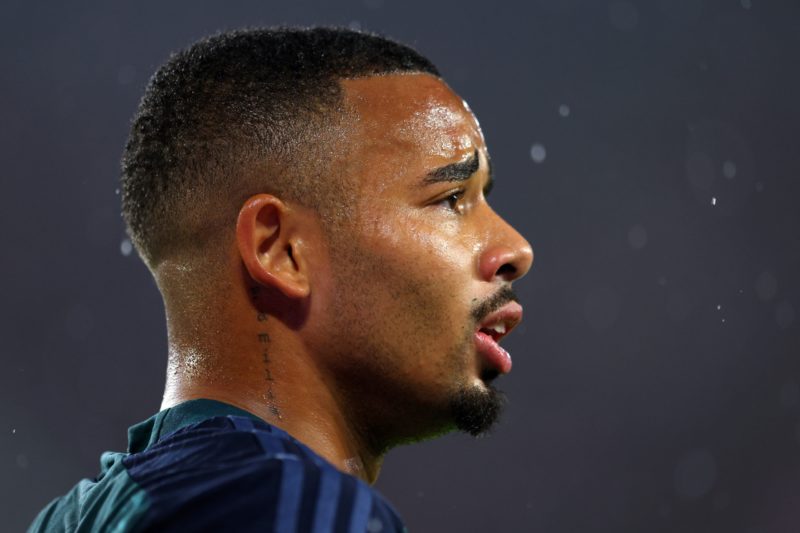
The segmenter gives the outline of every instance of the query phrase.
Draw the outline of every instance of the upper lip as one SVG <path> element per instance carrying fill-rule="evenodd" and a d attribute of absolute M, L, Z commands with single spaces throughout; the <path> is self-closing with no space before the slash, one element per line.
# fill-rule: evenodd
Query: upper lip
<path fill-rule="evenodd" d="M 512 301 L 502 307 L 498 310 L 485 317 L 478 325 L 478 331 L 498 323 L 503 323 L 505 326 L 505 333 L 492 332 L 492 336 L 496 342 L 498 341 L 509 333 L 521 322 L 523 309 L 519 303 Z"/>

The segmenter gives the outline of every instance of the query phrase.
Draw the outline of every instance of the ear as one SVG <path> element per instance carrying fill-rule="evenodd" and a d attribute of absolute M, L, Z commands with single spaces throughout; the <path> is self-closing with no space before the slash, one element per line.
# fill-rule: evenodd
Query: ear
<path fill-rule="evenodd" d="M 293 216 L 292 210 L 276 197 L 266 194 L 258 194 L 249 198 L 244 204 L 239 213 L 236 230 L 237 246 L 245 267 L 251 276 L 258 284 L 275 288 L 290 298 L 305 298 L 310 292 L 308 270 L 305 257 L 302 252 L 300 236 L 296 232 L 297 217 Z"/>

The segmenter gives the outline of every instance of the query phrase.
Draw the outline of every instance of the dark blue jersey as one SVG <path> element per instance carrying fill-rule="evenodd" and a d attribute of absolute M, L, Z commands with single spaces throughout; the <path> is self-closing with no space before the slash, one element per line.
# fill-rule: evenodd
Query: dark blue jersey
<path fill-rule="evenodd" d="M 68 493 L 50 503 L 38 516 L 29 531 L 187 532 L 192 531 L 281 532 L 380 532 L 389 533 L 406 531 L 401 519 L 385 499 L 362 480 L 342 472 L 286 432 L 238 408 L 213 400 L 193 400 L 163 411 L 129 429 L 128 453 L 106 452 L 101 456 L 101 473 L 93 480 L 83 479 Z"/>

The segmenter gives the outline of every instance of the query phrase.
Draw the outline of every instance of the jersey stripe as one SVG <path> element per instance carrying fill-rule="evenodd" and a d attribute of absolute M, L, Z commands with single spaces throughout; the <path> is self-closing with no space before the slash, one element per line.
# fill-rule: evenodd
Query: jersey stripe
<path fill-rule="evenodd" d="M 312 529 L 312 533 L 328 533 L 333 522 L 337 507 L 340 490 L 340 483 L 342 478 L 336 471 L 325 469 L 321 473 L 320 486 L 318 494 L 322 496 L 317 498 L 316 512 Z"/>
<path fill-rule="evenodd" d="M 319 497 L 320 475 L 321 470 L 314 463 L 308 462 L 304 462 L 305 475 L 304 480 L 304 485 L 297 524 L 297 531 L 306 533 L 312 530 L 312 522 L 315 516 L 315 511 Z"/>
<path fill-rule="evenodd" d="M 356 490 L 357 490 L 351 516 L 351 520 L 349 530 L 350 533 L 365 533 L 369 517 L 372 506 L 372 497 L 368 489 L 358 483 Z"/>
<path fill-rule="evenodd" d="M 297 529 L 298 512 L 304 487 L 303 488 L 304 474 L 304 468 L 302 463 L 292 456 L 286 456 L 282 461 L 282 469 L 281 486 L 274 527 L 275 533 L 294 533 Z"/>

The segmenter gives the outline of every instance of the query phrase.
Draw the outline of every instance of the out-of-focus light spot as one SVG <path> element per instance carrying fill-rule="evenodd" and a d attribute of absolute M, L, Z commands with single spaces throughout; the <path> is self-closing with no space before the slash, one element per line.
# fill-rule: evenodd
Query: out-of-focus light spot
<path fill-rule="evenodd" d="M 777 323 L 780 328 L 785 329 L 789 328 L 793 323 L 795 319 L 795 312 L 792 305 L 787 300 L 777 305 L 775 312 L 775 318 Z"/>
<path fill-rule="evenodd" d="M 584 302 L 584 315 L 591 328 L 596 331 L 601 331 L 610 328 L 616 321 L 619 315 L 620 303 L 620 299 L 618 295 L 614 290 L 604 287 L 600 287 L 592 290 L 586 295 Z"/>
<path fill-rule="evenodd" d="M 721 310 L 721 305 L 717 305 L 717 310 Z"/>
<path fill-rule="evenodd" d="M 643 248 L 647 243 L 648 239 L 646 229 L 641 225 L 638 224 L 631 227 L 628 233 L 628 241 L 631 247 L 638 250 Z"/>
<path fill-rule="evenodd" d="M 27 468 L 29 464 L 27 456 L 24 454 L 18 454 L 16 458 L 16 462 L 19 468 L 23 469 Z"/>
<path fill-rule="evenodd" d="M 559 106 L 559 112 L 560 116 L 564 117 L 568 117 L 570 115 L 571 111 L 569 106 L 565 104 L 563 104 Z"/>
<path fill-rule="evenodd" d="M 725 323 L 726 321 L 725 317 L 724 319 L 723 317 L 721 320 L 722 323 Z"/>
<path fill-rule="evenodd" d="M 133 248 L 132 244 L 130 240 L 126 238 L 121 241 L 120 246 L 120 252 L 121 252 L 123 256 L 130 256 L 132 252 Z"/>
<path fill-rule="evenodd" d="M 773 274 L 769 271 L 764 271 L 758 275 L 755 284 L 755 290 L 758 298 L 764 301 L 769 301 L 777 294 L 777 281 Z"/>
<path fill-rule="evenodd" d="M 781 388 L 781 404 L 786 408 L 791 409 L 800 405 L 800 387 L 797 383 L 792 381 L 784 384 Z"/>
<path fill-rule="evenodd" d="M 723 174 L 726 178 L 731 179 L 735 177 L 736 173 L 736 166 L 733 162 L 728 160 L 723 163 L 722 170 Z"/>
<path fill-rule="evenodd" d="M 618 30 L 625 31 L 629 31 L 634 29 L 638 26 L 639 20 L 639 13 L 636 7 L 632 3 L 625 1 L 618 1 L 609 4 L 609 19 L 613 27 Z"/>
<path fill-rule="evenodd" d="M 118 188 L 116 189 L 115 190 L 115 195 L 119 195 L 120 193 L 120 189 Z"/>
<path fill-rule="evenodd" d="M 538 164 L 543 162 L 546 158 L 546 150 L 543 144 L 538 143 L 534 143 L 530 150 L 530 156 L 533 161 Z"/>
<path fill-rule="evenodd" d="M 378 518 L 371 518 L 367 524 L 367 531 L 371 533 L 377 533 L 383 530 L 383 525 L 382 521 Z"/>
<path fill-rule="evenodd" d="M 16 428 L 12 429 L 12 434 L 15 434 L 16 433 L 16 429 L 14 429 Z"/>
<path fill-rule="evenodd" d="M 136 74 L 136 70 L 134 66 L 130 65 L 124 65 L 119 68 L 117 72 L 117 80 L 120 85 L 126 85 L 131 83 L 135 78 Z"/>
<path fill-rule="evenodd" d="M 740 0 L 741 7 L 748 10 L 751 9 L 752 5 L 751 0 Z"/>
<path fill-rule="evenodd" d="M 716 197 L 712 197 L 711 205 L 712 203 L 712 205 L 716 205 L 717 201 Z"/>
<path fill-rule="evenodd" d="M 756 182 L 755 185 L 755 190 L 758 192 L 763 192 L 764 188 L 764 186 L 763 182 Z"/>
<path fill-rule="evenodd" d="M 692 187 L 692 193 L 696 200 L 706 205 L 709 199 L 721 215 L 731 215 L 740 212 L 748 203 L 753 201 L 752 189 L 756 175 L 753 151 L 748 141 L 735 125 L 708 119 L 704 119 L 687 125 L 686 164 L 687 177 Z"/>
<path fill-rule="evenodd" d="M 694 450 L 689 452 L 678 461 L 674 473 L 674 488 L 679 497 L 686 500 L 697 500 L 709 492 L 715 483 L 717 475 L 716 461 L 713 455 L 705 450 Z"/>

